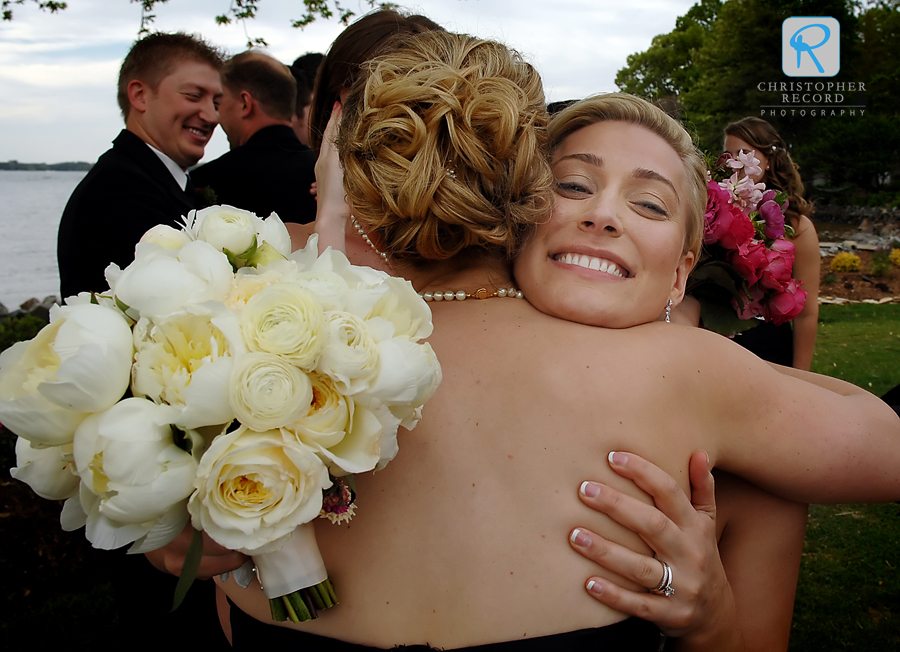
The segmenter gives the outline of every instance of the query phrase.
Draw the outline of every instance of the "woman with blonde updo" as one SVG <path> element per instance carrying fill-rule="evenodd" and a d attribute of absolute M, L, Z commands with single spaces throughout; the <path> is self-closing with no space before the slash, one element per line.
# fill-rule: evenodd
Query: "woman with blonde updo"
<path fill-rule="evenodd" d="M 724 132 L 724 150 L 734 156 L 743 151 L 752 151 L 760 162 L 761 173 L 752 177 L 755 183 L 764 182 L 767 188 L 785 192 L 788 196 L 789 205 L 784 215 L 795 233 L 788 239 L 795 245 L 794 278 L 802 282 L 802 287 L 808 294 L 802 312 L 789 324 L 775 326 L 768 323 L 762 324 L 735 337 L 735 341 L 768 361 L 809 371 L 813 357 L 817 330 L 821 256 L 815 227 L 809 217 L 814 206 L 804 198 L 804 188 L 797 165 L 793 162 L 784 140 L 768 121 L 755 117 L 748 117 L 726 125 Z"/>
<path fill-rule="evenodd" d="M 319 544 L 342 604 L 311 623 L 270 627 L 268 604 L 257 585 L 220 584 L 233 603 L 234 646 L 271 644 L 282 631 L 286 643 L 324 650 L 383 648 L 404 645 L 501 650 L 597 649 L 658 650 L 659 630 L 572 589 L 588 577 L 634 590 L 663 587 L 693 595 L 703 592 L 673 558 L 670 574 L 639 535 L 581 504 L 613 491 L 645 506 L 652 500 L 612 469 L 597 464 L 612 451 L 628 450 L 656 462 L 682 492 L 689 488 L 687 460 L 694 450 L 707 450 L 711 462 L 794 497 L 843 498 L 900 497 L 900 452 L 889 440 L 900 439 L 900 420 L 879 410 L 862 390 L 828 378 L 825 389 L 781 374 L 725 339 L 703 331 L 657 322 L 619 329 L 589 327 L 544 314 L 520 298 L 510 276 L 510 256 L 524 245 L 543 247 L 544 236 L 570 232 L 573 251 L 586 245 L 574 238 L 582 225 L 596 236 L 622 236 L 635 250 L 607 253 L 625 270 L 615 282 L 637 295 L 638 304 L 681 300 L 695 245 L 684 246 L 691 181 L 681 157 L 662 139 L 641 127 L 615 121 L 571 133 L 556 152 L 554 163 L 604 160 L 615 189 L 626 187 L 643 199 L 622 215 L 624 231 L 602 213 L 583 221 L 558 198 L 546 225 L 552 190 L 541 84 L 534 69 L 502 45 L 466 36 L 433 32 L 416 36 L 371 63 L 346 100 L 337 143 L 347 185 L 339 186 L 340 167 L 326 156 L 318 168 L 321 227 L 341 234 L 349 218 L 399 275 L 406 276 L 432 305 L 435 333 L 428 339 L 443 367 L 443 381 L 413 433 L 403 434 L 399 454 L 385 470 L 357 478 L 360 511 L 349 525 L 315 524 Z M 639 565 L 623 579 L 572 553 L 562 535 L 579 525 L 637 558 Z M 588 310 L 609 304 L 605 279 L 573 275 Z M 730 622 L 727 600 L 704 606 L 710 623 Z M 625 476 L 637 459 L 619 452 L 610 459 Z M 727 640 L 705 641 L 707 649 L 734 649 Z M 534 257 L 536 265 L 552 267 L 557 261 L 551 255 Z M 567 290 L 555 276 L 548 280 L 551 291 Z M 847 469 L 843 455 L 850 450 L 855 464 Z M 743 399 L 752 394 L 765 412 Z"/>

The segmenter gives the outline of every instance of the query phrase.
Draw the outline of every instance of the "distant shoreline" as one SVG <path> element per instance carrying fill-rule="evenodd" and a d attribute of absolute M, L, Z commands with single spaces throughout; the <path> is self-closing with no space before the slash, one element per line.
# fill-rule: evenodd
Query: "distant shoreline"
<path fill-rule="evenodd" d="M 10 171 L 87 171 L 91 169 L 94 164 L 86 162 L 66 162 L 49 164 L 45 163 L 22 163 L 15 160 L 11 160 L 6 162 L 0 162 L 0 170 Z"/>

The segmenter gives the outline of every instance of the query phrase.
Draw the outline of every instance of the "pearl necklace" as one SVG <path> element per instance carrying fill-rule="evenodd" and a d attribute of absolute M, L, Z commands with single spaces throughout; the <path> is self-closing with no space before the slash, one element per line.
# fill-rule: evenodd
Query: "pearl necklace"
<path fill-rule="evenodd" d="M 387 254 L 378 250 L 365 231 L 360 225 L 354 215 L 351 212 L 350 219 L 352 224 L 356 231 L 373 250 L 377 254 L 381 257 L 388 266 L 391 267 Z"/>
<path fill-rule="evenodd" d="M 453 301 L 452 300 L 462 301 L 468 298 L 473 298 L 481 300 L 495 297 L 504 298 L 504 297 L 521 299 L 525 297 L 522 292 L 513 288 L 502 288 L 490 293 L 486 288 L 481 288 L 472 293 L 468 293 L 464 291 L 428 292 L 418 294 L 427 302 Z"/>
<path fill-rule="evenodd" d="M 468 298 L 473 298 L 481 300 L 495 297 L 502 298 L 525 298 L 520 290 L 511 287 L 499 289 L 491 293 L 485 288 L 480 288 L 473 293 L 462 291 L 430 292 L 418 293 L 426 302 L 455 301 L 462 301 Z M 387 254 L 378 250 L 352 213 L 349 218 L 356 231 L 373 250 L 377 254 L 390 266 Z"/>

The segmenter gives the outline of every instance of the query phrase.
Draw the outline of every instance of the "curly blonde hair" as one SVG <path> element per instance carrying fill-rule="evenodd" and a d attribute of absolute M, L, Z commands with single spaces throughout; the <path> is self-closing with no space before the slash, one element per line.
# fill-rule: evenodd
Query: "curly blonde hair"
<path fill-rule="evenodd" d="M 580 129 L 602 121 L 620 121 L 646 128 L 663 139 L 676 152 L 683 162 L 688 195 L 687 202 L 683 251 L 698 254 L 701 248 L 707 198 L 707 168 L 691 137 L 681 124 L 656 106 L 638 97 L 623 93 L 610 93 L 591 97 L 572 103 L 553 116 L 549 128 L 551 151 L 555 150 L 567 137 Z"/>
<path fill-rule="evenodd" d="M 365 230 L 376 232 L 381 248 L 395 261 L 416 264 L 467 254 L 499 253 L 511 260 L 537 223 L 548 217 L 552 199 L 552 175 L 547 159 L 547 114 L 540 75 L 520 55 L 498 43 L 463 35 L 435 31 L 410 37 L 397 48 L 371 62 L 346 101 L 337 143 L 350 205 Z"/>

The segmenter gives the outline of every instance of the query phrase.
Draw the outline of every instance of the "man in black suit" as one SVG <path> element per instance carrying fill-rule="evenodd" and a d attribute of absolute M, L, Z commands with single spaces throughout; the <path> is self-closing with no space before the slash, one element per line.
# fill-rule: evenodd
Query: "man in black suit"
<path fill-rule="evenodd" d="M 315 219 L 316 203 L 309 189 L 315 180 L 314 166 L 316 158 L 313 151 L 299 141 L 290 124 L 295 105 L 296 83 L 288 67 L 261 53 L 249 51 L 237 55 L 228 61 L 222 71 L 223 95 L 219 111 L 221 125 L 229 140 L 231 151 L 191 172 L 196 188 L 203 190 L 208 186 L 215 195 L 216 203 L 230 205 L 250 211 L 264 218 L 275 211 L 284 222 L 306 223 Z"/>
<path fill-rule="evenodd" d="M 135 245 L 148 229 L 158 224 L 176 226 L 182 216 L 195 207 L 193 188 L 188 182 L 187 169 L 199 161 L 218 121 L 217 110 L 222 93 L 219 71 L 223 62 L 220 54 L 206 43 L 188 34 L 151 34 L 137 42 L 123 62 L 118 79 L 118 100 L 126 126 L 71 195 L 61 220 L 58 235 L 58 258 L 62 298 L 84 291 L 104 291 L 107 287 L 103 271 L 112 261 L 124 269 L 133 259 Z"/>

